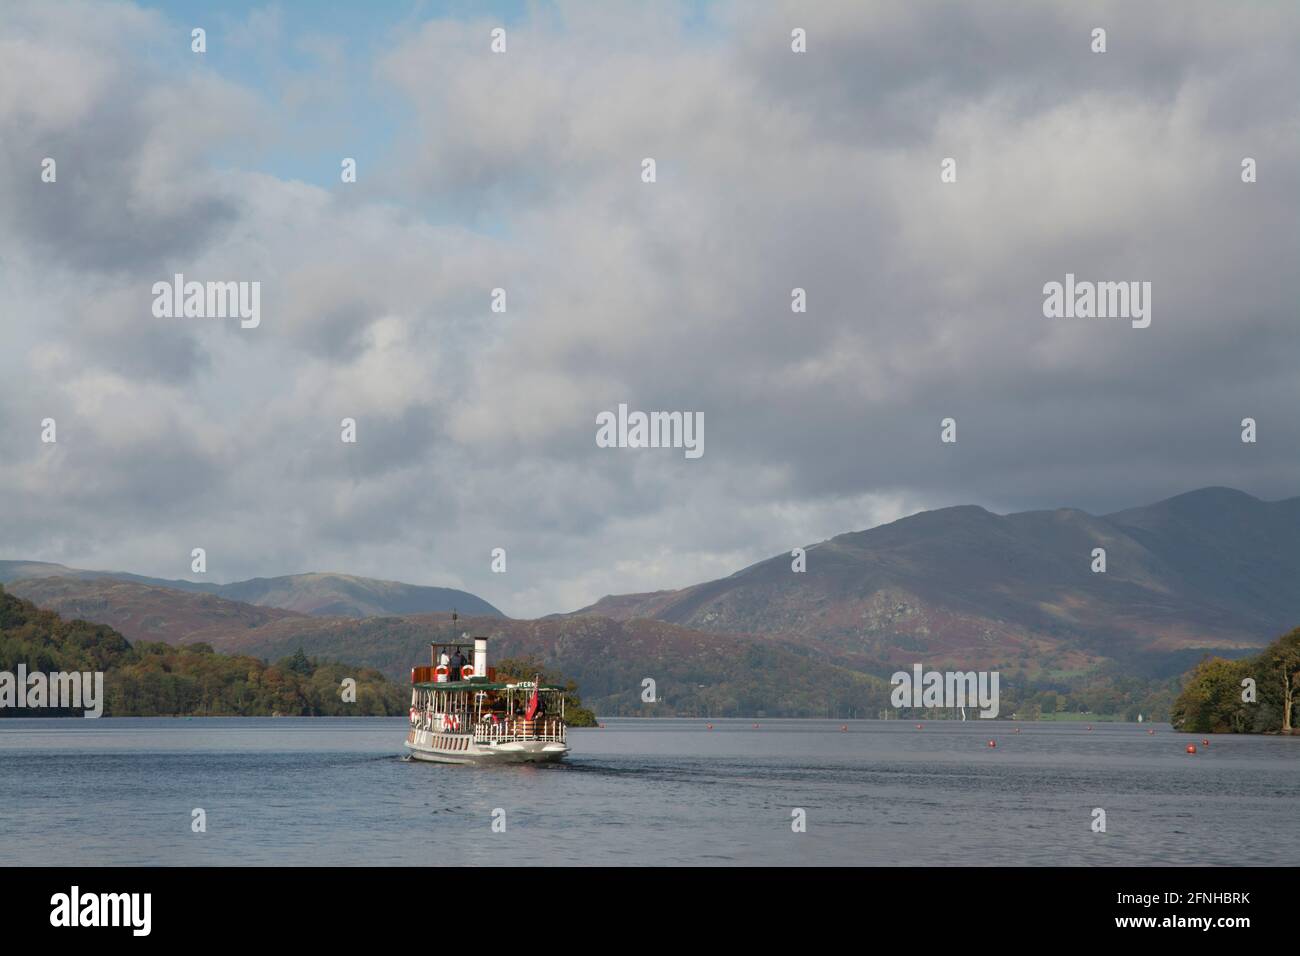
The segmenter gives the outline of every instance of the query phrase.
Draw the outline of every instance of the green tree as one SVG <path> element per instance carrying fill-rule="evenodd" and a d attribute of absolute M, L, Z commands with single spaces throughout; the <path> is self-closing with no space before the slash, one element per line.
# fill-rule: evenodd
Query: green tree
<path fill-rule="evenodd" d="M 1208 658 L 1202 661 L 1185 677 L 1182 688 L 1171 708 L 1171 722 L 1176 729 L 1194 732 L 1271 732 L 1294 733 L 1293 711 L 1300 688 L 1300 627 L 1276 640 L 1255 657 L 1232 661 L 1221 658 Z M 1255 702 L 1243 700 L 1243 683 L 1249 678 L 1255 682 L 1258 698 Z"/>
<path fill-rule="evenodd" d="M 1281 733 L 1293 733 L 1292 717 L 1297 692 L 1300 688 L 1300 627 L 1280 638 L 1261 655 L 1261 661 L 1269 672 L 1269 678 L 1281 692 Z"/>
<path fill-rule="evenodd" d="M 254 657 L 217 654 L 207 643 L 180 646 L 146 642 L 131 643 L 110 628 L 77 620 L 68 621 L 7 594 L 0 586 L 0 670 L 13 672 L 23 662 L 30 671 L 102 671 L 105 676 L 104 712 L 109 716 L 210 715 L 266 716 L 276 713 L 297 715 L 352 714 L 397 716 L 406 713 L 408 689 L 391 681 L 374 669 L 337 664 L 323 665 L 299 652 L 275 666 Z M 343 703 L 339 689 L 344 676 L 357 680 L 357 703 Z M 17 709 L 0 709 L 0 716 L 14 716 Z"/>
<path fill-rule="evenodd" d="M 309 676 L 313 673 L 314 669 L 312 662 L 308 659 L 300 645 L 294 654 L 289 658 L 282 662 L 282 666 L 288 670 L 301 675 Z"/>

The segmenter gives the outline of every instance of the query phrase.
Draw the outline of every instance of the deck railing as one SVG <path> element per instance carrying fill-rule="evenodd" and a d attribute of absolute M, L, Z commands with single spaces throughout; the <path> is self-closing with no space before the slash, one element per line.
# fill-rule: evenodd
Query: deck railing
<path fill-rule="evenodd" d="M 450 715 L 425 711 L 420 711 L 415 714 L 413 725 L 414 729 L 436 733 L 452 733 L 465 732 L 467 719 L 453 720 Z"/>
<path fill-rule="evenodd" d="M 521 741 L 566 742 L 566 728 L 563 720 L 557 717 L 545 717 L 530 721 L 517 716 L 496 722 L 482 721 L 472 727 L 475 743 L 485 743 Z M 432 714 L 426 711 L 417 713 L 413 729 L 438 733 L 456 733 L 457 729 L 447 724 L 442 715 Z M 461 721 L 460 732 L 466 731 L 466 721 Z"/>
<path fill-rule="evenodd" d="M 484 721 L 474 727 L 474 738 L 476 743 L 488 743 L 531 740 L 549 742 L 566 742 L 565 724 L 558 718 L 552 717 L 529 721 L 519 718 L 511 718 L 495 723 Z"/>

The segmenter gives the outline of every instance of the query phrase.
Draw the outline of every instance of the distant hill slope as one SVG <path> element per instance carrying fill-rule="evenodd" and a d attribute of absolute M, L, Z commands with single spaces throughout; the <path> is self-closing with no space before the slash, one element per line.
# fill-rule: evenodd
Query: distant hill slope
<path fill-rule="evenodd" d="M 142 638 L 184 646 L 206 644 L 221 652 L 277 661 L 302 649 L 311 657 L 372 667 L 394 680 L 406 681 L 412 666 L 429 660 L 429 642 L 466 632 L 490 636 L 491 660 L 526 657 L 578 681 L 584 700 L 604 714 L 756 714 L 813 716 L 830 706 L 836 714 L 851 711 L 875 716 L 887 703 L 886 685 L 878 678 L 854 673 L 818 656 L 811 647 L 785 647 L 769 638 L 702 632 L 654 621 L 623 622 L 591 617 L 575 620 L 555 617 L 540 621 L 514 621 L 495 616 L 464 618 L 453 632 L 449 614 L 359 618 L 314 616 L 242 603 L 211 595 L 106 578 L 50 577 L 18 581 L 8 587 L 14 594 L 63 616 L 110 626 L 135 641 Z M 642 680 L 655 679 L 659 704 L 642 702 Z"/>
<path fill-rule="evenodd" d="M 220 585 L 182 580 L 162 579 L 122 572 L 78 569 L 55 563 L 16 560 L 12 561 L 0 561 L 0 584 L 9 584 L 16 581 L 36 578 L 57 577 L 73 579 L 88 579 L 107 578 L 180 590 L 215 593 L 220 589 Z"/>
<path fill-rule="evenodd" d="M 122 634 L 103 624 L 64 618 L 10 593 L 0 585 L 0 671 L 14 673 L 22 665 L 33 671 L 102 672 L 103 696 L 96 701 L 107 716 L 206 715 L 400 715 L 407 711 L 410 687 L 387 680 L 376 670 L 343 663 L 315 663 L 303 657 L 272 666 L 253 656 L 223 656 L 204 644 L 182 647 L 146 642 L 130 643 Z M 31 710 L 8 703 L 0 708 L 0 717 L 79 716 L 94 706 L 83 698 L 81 708 Z M 344 701 L 337 690 L 345 676 L 357 680 L 356 702 Z"/>
<path fill-rule="evenodd" d="M 882 679 L 852 671 L 828 661 L 808 647 L 788 645 L 762 636 L 708 633 L 654 621 L 616 621 L 605 618 L 518 620 L 485 617 L 462 619 L 453 632 L 448 614 L 357 620 L 309 618 L 284 619 L 241 633 L 195 635 L 220 650 L 275 659 L 302 647 L 307 654 L 331 660 L 346 659 L 374 667 L 394 678 L 408 678 L 410 666 L 429 661 L 429 642 L 463 632 L 489 637 L 490 660 L 530 657 L 578 682 L 585 705 L 604 715 L 680 715 L 759 714 L 793 716 L 854 713 L 874 717 L 888 706 L 888 684 Z M 653 679 L 659 704 L 643 703 L 643 680 Z"/>
<path fill-rule="evenodd" d="M 1176 673 L 1207 651 L 1237 656 L 1300 621 L 1300 497 L 1269 504 L 1232 489 L 1208 488 L 1147 506 L 1100 517 L 1069 509 L 998 516 L 972 505 L 925 512 L 870 530 L 841 535 L 807 548 L 807 572 L 793 574 L 789 554 L 773 557 L 725 578 L 674 591 L 608 597 L 578 612 L 622 619 L 649 618 L 705 630 L 782 634 L 823 641 L 860 666 L 893 666 L 913 661 L 1007 668 L 1050 660 L 1057 671 L 1083 669 L 1108 658 L 1150 673 Z M 1090 570 L 1092 548 L 1106 549 L 1107 572 L 1097 575 Z"/>
<path fill-rule="evenodd" d="M 110 579 L 144 585 L 214 595 L 229 600 L 323 616 L 365 617 L 379 615 L 433 613 L 455 609 L 465 614 L 503 616 L 498 609 L 471 593 L 456 589 L 423 586 L 333 573 L 313 573 L 254 579 L 222 585 L 198 582 L 152 578 L 123 572 L 82 570 L 44 562 L 0 561 L 0 585 L 36 578 Z"/>
<path fill-rule="evenodd" d="M 467 593 L 329 574 L 260 579 L 221 586 L 89 572 L 29 562 L 0 562 L 0 580 L 43 606 L 112 626 L 128 635 L 180 644 L 206 642 L 221 650 L 274 658 L 296 651 L 372 665 L 397 678 L 425 659 L 429 639 L 448 635 L 445 611 L 453 607 L 474 621 L 464 626 L 499 636 L 495 657 L 533 655 L 582 682 L 583 696 L 606 713 L 639 712 L 628 688 L 661 672 L 680 690 L 694 681 L 696 694 L 676 698 L 683 713 L 714 708 L 714 700 L 758 693 L 774 713 L 802 713 L 822 687 L 840 688 L 856 708 L 875 691 L 848 671 L 884 674 L 917 661 L 943 669 L 998 669 L 1036 680 L 1074 680 L 1109 665 L 1128 677 L 1182 673 L 1206 653 L 1239 658 L 1300 621 L 1300 497 L 1270 504 L 1231 489 L 1210 488 L 1102 517 L 1067 508 L 999 516 L 972 505 L 925 512 L 873 529 L 845 534 L 807 548 L 807 572 L 795 574 L 785 553 L 721 579 L 678 590 L 610 597 L 576 613 L 515 622 Z M 1091 551 L 1106 549 L 1107 573 L 1091 573 Z"/>
<path fill-rule="evenodd" d="M 1300 497 L 1269 503 L 1228 488 L 1210 488 L 1172 498 L 1150 506 L 1118 512 L 1105 517 L 1166 564 L 1186 590 L 1222 608 L 1236 618 L 1266 629 L 1269 637 L 1291 628 L 1300 617 Z"/>
<path fill-rule="evenodd" d="M 261 607 L 226 599 L 210 593 L 186 591 L 111 578 L 83 578 L 64 576 L 16 580 L 7 585 L 8 592 L 70 620 L 79 619 L 109 626 L 133 642 L 140 640 L 185 643 L 184 638 L 213 629 L 236 634 L 283 618 L 305 618 L 303 614 L 270 607 Z"/>
<path fill-rule="evenodd" d="M 456 610 L 467 615 L 503 616 L 498 609 L 475 595 L 456 589 L 423 586 L 331 573 L 313 573 L 271 578 L 258 578 L 222 586 L 217 593 L 229 599 L 323 616 L 367 617 L 377 615 L 398 615 L 428 613 Z"/>

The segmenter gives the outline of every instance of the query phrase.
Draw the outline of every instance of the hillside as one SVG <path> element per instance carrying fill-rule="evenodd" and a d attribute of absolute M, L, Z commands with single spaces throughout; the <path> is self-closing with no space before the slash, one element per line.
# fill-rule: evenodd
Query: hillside
<path fill-rule="evenodd" d="M 649 618 L 704 630 L 757 632 L 824 641 L 856 665 L 875 669 L 902 665 L 921 656 L 929 663 L 1034 670 L 1036 664 L 1066 675 L 1111 660 L 1147 673 L 1171 675 L 1207 652 L 1239 657 L 1300 617 L 1300 497 L 1269 504 L 1237 491 L 1212 488 L 1100 518 L 1071 508 L 1000 516 L 970 505 L 925 512 L 873 529 L 845 534 L 807 547 L 807 572 L 793 574 L 789 555 L 779 555 L 724 578 L 675 591 L 608 597 L 578 612 L 622 619 Z M 1095 546 L 1107 549 L 1107 573 L 1092 574 L 1089 555 Z"/>
<path fill-rule="evenodd" d="M 221 586 L 214 592 L 227 599 L 321 616 L 340 616 L 361 618 L 379 615 L 397 615 L 430 613 L 457 610 L 464 614 L 501 616 L 501 612 L 486 601 L 462 590 L 414 585 L 333 573 L 311 573 L 269 578 L 258 578 Z"/>
<path fill-rule="evenodd" d="M 178 646 L 206 645 L 224 653 L 276 660 L 302 650 L 320 660 L 349 661 L 375 668 L 396 681 L 407 680 L 411 666 L 428 660 L 430 641 L 465 631 L 490 636 L 492 659 L 529 658 L 576 681 L 589 705 L 605 713 L 771 713 L 812 715 L 826 710 L 878 713 L 886 698 L 883 682 L 825 662 L 810 646 L 789 647 L 764 637 L 713 634 L 653 621 L 624 622 L 598 618 L 516 621 L 495 617 L 467 617 L 453 633 L 449 615 L 381 616 L 367 618 L 319 617 L 261 608 L 207 595 L 109 579 L 46 578 L 19 582 L 11 588 L 44 606 Z M 641 682 L 646 676 L 655 679 L 661 702 L 655 709 L 641 704 Z"/>
<path fill-rule="evenodd" d="M 70 581 L 107 580 L 212 595 L 227 600 L 321 616 L 365 617 L 379 615 L 433 613 L 455 609 L 467 614 L 501 616 L 500 610 L 475 595 L 458 589 L 425 586 L 333 573 L 311 573 L 252 579 L 222 585 L 202 582 L 153 578 L 117 571 L 88 571 L 45 562 L 17 561 L 0 561 L 0 585 L 36 579 L 61 578 Z"/>
<path fill-rule="evenodd" d="M 186 591 L 114 578 L 83 578 L 65 576 L 16 580 L 6 587 L 10 593 L 69 619 L 81 619 L 107 625 L 133 641 L 160 641 L 179 644 L 178 636 L 196 634 L 213 627 L 223 633 L 249 629 L 287 618 L 301 618 L 305 615 L 272 607 L 261 607 L 227 599 L 205 592 Z"/>
<path fill-rule="evenodd" d="M 489 636 L 491 659 L 531 658 L 578 681 L 585 702 L 602 714 L 780 714 L 790 716 L 816 716 L 830 707 L 835 714 L 852 710 L 873 716 L 888 703 L 886 681 L 837 666 L 821 658 L 812 648 L 795 646 L 753 635 L 714 634 L 654 621 L 621 621 L 590 617 L 581 620 L 553 618 L 531 621 L 476 617 L 461 621 L 456 631 Z M 453 636 L 449 615 L 431 615 L 407 618 L 379 618 L 362 621 L 283 620 L 227 638 L 216 646 L 233 651 L 274 657 L 300 645 L 309 653 L 329 659 L 345 656 L 377 668 L 395 678 L 409 674 L 411 665 L 428 661 L 429 641 Z M 641 704 L 642 680 L 654 678 L 661 703 L 654 707 Z"/>
<path fill-rule="evenodd" d="M 1102 517 L 1069 508 L 998 516 L 973 505 L 925 512 L 870 530 L 844 534 L 808 548 L 807 572 L 794 574 L 784 553 L 722 579 L 675 591 L 610 596 L 579 612 L 529 622 L 474 612 L 462 597 L 456 605 L 468 618 L 460 628 L 493 636 L 493 656 L 532 657 L 578 680 L 589 702 L 607 714 L 644 712 L 638 691 L 645 676 L 659 682 L 659 713 L 812 713 L 878 711 L 879 678 L 917 661 L 943 669 L 995 669 L 1014 676 L 1026 707 L 1036 695 L 1088 687 L 1120 708 L 1112 690 L 1128 678 L 1163 680 L 1181 673 L 1207 654 L 1242 658 L 1300 618 L 1300 498 L 1270 504 L 1229 489 L 1206 489 Z M 131 638 L 201 645 L 273 660 L 303 649 L 324 660 L 355 660 L 403 681 L 414 663 L 425 661 L 430 639 L 450 636 L 448 615 L 418 610 L 440 600 L 415 587 L 337 575 L 300 575 L 213 586 L 174 588 L 130 575 L 101 576 L 34 563 L 0 563 L 0 573 L 21 577 L 10 587 L 45 607 L 112 626 Z M 1142 688 L 1125 686 L 1123 709 L 1153 706 Z M 1107 573 L 1091 573 L 1091 551 L 1098 546 L 1107 551 Z"/>
<path fill-rule="evenodd" d="M 32 671 L 103 672 L 103 716 L 205 715 L 266 716 L 274 715 L 404 715 L 408 705 L 407 687 L 387 680 L 374 669 L 312 660 L 301 653 L 271 665 L 256 657 L 223 655 L 203 644 L 180 647 L 159 643 L 132 643 L 108 626 L 63 618 L 6 592 L 0 585 L 0 671 L 15 674 L 20 663 Z M 74 716 L 54 709 L 0 708 L 0 717 Z M 356 702 L 344 702 L 339 691 L 344 677 L 356 679 Z"/>

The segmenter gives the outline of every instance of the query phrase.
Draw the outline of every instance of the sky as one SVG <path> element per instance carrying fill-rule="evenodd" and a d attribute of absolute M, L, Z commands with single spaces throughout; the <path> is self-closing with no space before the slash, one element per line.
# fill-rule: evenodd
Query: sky
<path fill-rule="evenodd" d="M 191 579 L 191 549 L 205 548 L 209 581 L 323 570 L 468 589 L 516 617 L 574 610 L 608 594 L 680 587 L 722 576 L 777 553 L 937 507 L 975 503 L 998 512 L 1071 506 L 1102 514 L 1216 484 L 1272 500 L 1300 494 L 1300 327 L 1295 280 L 1300 238 L 1300 7 L 1290 3 L 1125 2 L 509 3 L 15 3 L 0 4 L 0 556 Z M 261 321 L 155 316 L 153 284 L 181 272 L 189 280 L 260 283 Z M 1087 280 L 1151 282 L 1151 322 L 1044 316 L 1045 283 Z M 702 414 L 705 451 L 597 446 L 596 416 L 618 408 Z M 1240 441 L 1244 417 L 1257 420 L 1257 442 Z M 356 159 L 357 182 L 341 182 L 342 159 Z M 956 442 L 940 441 L 942 419 L 956 420 Z M 807 312 L 791 311 L 793 288 L 806 290 Z M 342 419 L 356 420 L 356 443 L 341 441 Z M 206 53 L 191 51 L 193 28 L 206 30 Z M 1257 182 L 1242 182 L 1244 157 L 1256 160 Z M 793 29 L 806 30 L 806 53 L 791 50 Z M 495 27 L 506 29 L 505 53 L 490 49 Z M 1093 29 L 1106 29 L 1106 52 L 1093 52 Z"/>

